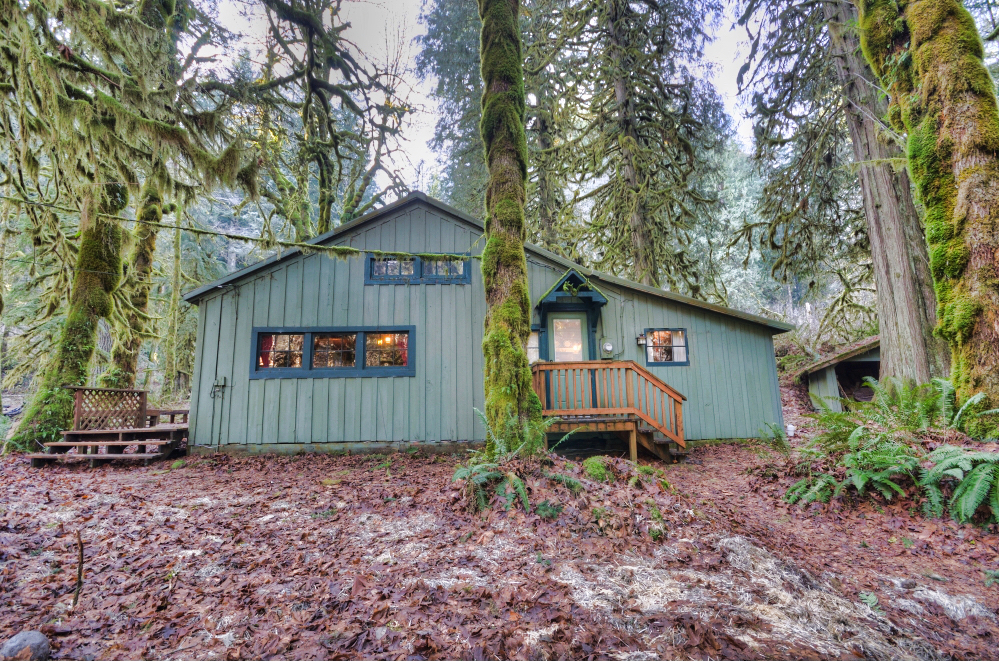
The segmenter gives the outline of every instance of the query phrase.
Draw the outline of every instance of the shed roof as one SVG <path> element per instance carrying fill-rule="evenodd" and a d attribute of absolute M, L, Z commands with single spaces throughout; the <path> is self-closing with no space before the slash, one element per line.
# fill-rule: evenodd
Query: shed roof
<path fill-rule="evenodd" d="M 872 335 L 844 346 L 842 346 L 818 359 L 818 360 L 799 369 L 795 375 L 795 379 L 804 374 L 812 374 L 831 366 L 861 355 L 879 346 L 880 342 L 879 335 Z"/>
<path fill-rule="evenodd" d="M 577 272 L 586 277 L 660 298 L 715 312 L 765 326 L 778 333 L 794 330 L 794 325 L 696 299 L 665 290 L 641 284 L 584 267 L 533 244 L 528 243 L 524 245 L 527 252 Z M 416 191 L 400 199 L 308 241 L 307 243 L 319 245 L 329 242 L 415 202 L 422 202 L 454 218 L 472 226 L 480 231 L 485 231 L 482 222 L 447 204 Z M 274 255 L 186 293 L 182 298 L 189 303 L 196 303 L 205 296 L 232 283 L 248 277 L 275 264 L 292 258 L 302 253 L 302 249 L 294 248 L 278 252 Z"/>

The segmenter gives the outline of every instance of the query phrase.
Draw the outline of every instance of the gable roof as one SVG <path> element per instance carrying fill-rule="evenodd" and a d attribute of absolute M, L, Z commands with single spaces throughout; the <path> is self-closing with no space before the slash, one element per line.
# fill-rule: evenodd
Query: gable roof
<path fill-rule="evenodd" d="M 812 374 L 826 368 L 866 353 L 880 346 L 879 335 L 872 335 L 839 348 L 798 370 L 794 375 L 794 380 L 805 374 Z"/>
<path fill-rule="evenodd" d="M 593 279 L 663 299 L 703 309 L 765 326 L 778 333 L 794 330 L 794 325 L 696 299 L 654 287 L 641 284 L 584 267 L 533 244 L 525 243 L 525 251 L 569 270 L 573 270 L 587 279 Z M 421 202 L 442 212 L 459 221 L 471 226 L 479 232 L 485 231 L 482 222 L 447 204 L 416 191 L 400 199 L 308 241 L 307 243 L 321 245 L 354 231 L 413 203 Z M 274 255 L 186 293 L 182 296 L 187 303 L 195 303 L 203 297 L 232 283 L 248 277 L 262 270 L 301 254 L 302 250 L 298 248 L 279 251 Z"/>

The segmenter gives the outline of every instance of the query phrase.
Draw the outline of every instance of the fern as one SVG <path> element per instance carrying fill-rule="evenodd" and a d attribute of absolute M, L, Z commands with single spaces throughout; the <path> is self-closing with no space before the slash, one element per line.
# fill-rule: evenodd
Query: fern
<path fill-rule="evenodd" d="M 927 499 L 923 509 L 926 514 L 938 517 L 943 516 L 943 484 L 957 482 L 948 506 L 952 517 L 961 522 L 970 521 L 983 503 L 987 503 L 993 521 L 999 521 L 999 453 L 974 451 L 952 446 L 942 446 L 928 455 L 933 467 L 922 471 L 919 482 Z"/>
<path fill-rule="evenodd" d="M 577 494 L 585 489 L 583 485 L 578 479 L 560 473 L 552 474 L 547 474 L 546 472 L 545 476 L 550 479 L 567 487 L 573 494 Z"/>
<path fill-rule="evenodd" d="M 839 482 L 830 474 L 821 474 L 802 479 L 789 488 L 784 497 L 785 501 L 792 504 L 798 503 L 803 506 L 816 501 L 826 503 L 831 499 L 834 490 Z"/>
<path fill-rule="evenodd" d="M 486 497 L 486 487 L 491 483 L 504 477 L 504 474 L 498 471 L 499 465 L 495 463 L 480 463 L 460 466 L 452 477 L 452 482 L 459 480 L 466 480 L 478 510 L 484 510 L 489 506 Z"/>

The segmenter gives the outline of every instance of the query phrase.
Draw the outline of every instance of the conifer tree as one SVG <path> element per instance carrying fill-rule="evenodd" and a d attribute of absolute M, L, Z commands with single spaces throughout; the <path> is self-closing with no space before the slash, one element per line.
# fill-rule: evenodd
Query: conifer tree
<path fill-rule="evenodd" d="M 919 214 L 913 203 L 908 176 L 897 168 L 903 156 L 898 137 L 881 121 L 887 106 L 860 51 L 855 9 L 847 0 L 829 0 L 819 12 L 812 3 L 797 0 L 747 1 L 740 23 L 748 27 L 754 48 L 740 75 L 740 85 L 748 72 L 752 98 L 757 162 L 766 181 L 758 209 L 765 222 L 742 228 L 741 239 L 757 233 L 762 248 L 775 253 L 774 274 L 778 279 L 800 278 L 815 284 L 832 277 L 840 282 L 843 290 L 823 319 L 833 325 L 853 311 L 864 311 L 872 282 L 876 290 L 876 315 L 881 336 L 881 376 L 898 376 L 923 383 L 948 373 L 947 347 L 931 334 L 935 321 L 935 301 Z"/>
<path fill-rule="evenodd" d="M 506 439 L 511 448 L 518 448 L 525 439 L 509 439 L 510 434 L 524 435 L 525 426 L 540 424 L 541 404 L 533 389 L 525 346 L 530 330 L 531 314 L 525 250 L 525 206 L 527 171 L 527 148 L 524 123 L 526 108 L 518 0 L 479 0 L 479 12 L 482 23 L 481 44 L 481 69 L 483 85 L 481 131 L 489 177 L 485 198 L 486 224 L 486 243 L 482 255 L 482 269 L 487 305 L 483 343 L 487 423 L 497 437 Z"/>
<path fill-rule="evenodd" d="M 987 395 L 980 407 L 999 406 L 999 266 L 999 115 L 995 86 L 983 62 L 983 46 L 971 15 L 958 0 L 856 0 L 860 15 L 861 43 L 865 56 L 890 96 L 889 121 L 896 130 L 907 132 L 907 163 L 926 213 L 925 223 L 930 265 L 938 301 L 937 334 L 948 342 L 951 350 L 952 379 L 962 400 L 980 391 Z M 995 434 L 999 428 L 997 417 L 977 419 L 974 432 Z"/>

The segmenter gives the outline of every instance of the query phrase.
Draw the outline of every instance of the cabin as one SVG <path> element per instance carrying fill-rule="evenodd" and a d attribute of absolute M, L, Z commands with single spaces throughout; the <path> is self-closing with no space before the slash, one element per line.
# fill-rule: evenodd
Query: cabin
<path fill-rule="evenodd" d="M 316 245 L 350 246 L 361 251 L 406 252 L 410 256 L 371 254 L 343 259 L 320 252 L 287 250 L 185 294 L 185 300 L 200 307 L 190 414 L 189 444 L 192 451 L 273 452 L 390 450 L 415 443 L 463 446 L 486 441 L 486 430 L 476 410 L 484 410 L 482 339 L 486 305 L 478 257 L 485 241 L 481 222 L 419 192 L 413 194 L 314 239 Z M 633 458 L 639 445 L 665 458 L 667 449 L 682 450 L 689 440 L 751 438 L 772 425 L 784 426 L 772 336 L 792 329 L 789 325 L 590 270 L 536 246 L 526 246 L 534 324 L 527 347 L 535 385 L 546 415 L 560 418 L 552 433 L 573 429 L 626 439 Z"/>
<path fill-rule="evenodd" d="M 817 410 L 827 409 L 836 412 L 843 411 L 843 400 L 870 402 L 875 392 L 863 382 L 866 377 L 878 378 L 880 371 L 880 344 L 878 335 L 873 335 L 837 349 L 807 365 L 799 371 L 798 378 L 806 381 L 812 406 Z"/>

